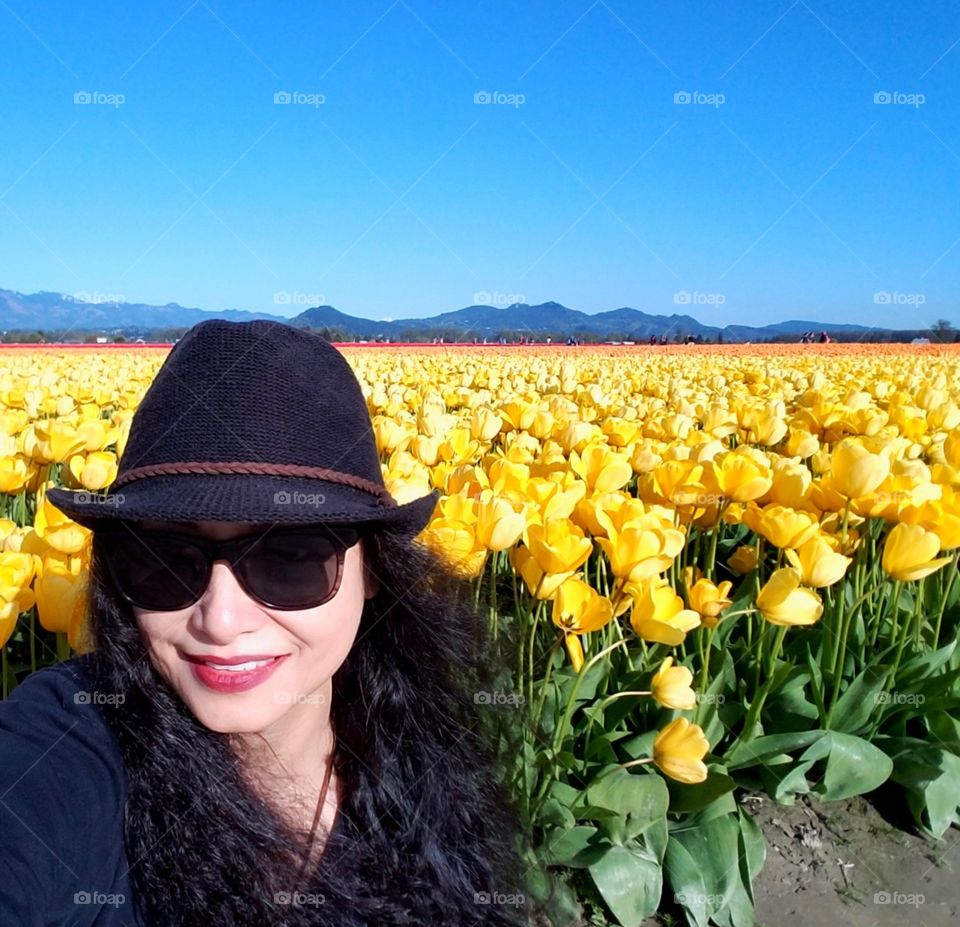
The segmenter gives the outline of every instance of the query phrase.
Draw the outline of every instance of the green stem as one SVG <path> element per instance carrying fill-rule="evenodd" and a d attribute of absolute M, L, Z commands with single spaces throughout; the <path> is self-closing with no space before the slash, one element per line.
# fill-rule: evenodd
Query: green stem
<path fill-rule="evenodd" d="M 954 554 L 951 562 L 948 566 L 949 574 L 941 599 L 934 629 L 934 633 L 932 641 L 932 649 L 938 649 L 941 627 L 944 613 L 947 601 L 952 590 L 952 586 L 958 572 L 958 562 L 960 562 L 960 548 Z"/>
<path fill-rule="evenodd" d="M 740 734 L 735 741 L 735 745 L 741 742 L 747 742 L 752 739 L 754 730 L 760 718 L 760 714 L 773 684 L 776 661 L 780 653 L 787 628 L 786 626 L 779 626 L 769 656 L 767 668 L 767 676 L 760 692 L 751 702 L 745 722 Z"/>

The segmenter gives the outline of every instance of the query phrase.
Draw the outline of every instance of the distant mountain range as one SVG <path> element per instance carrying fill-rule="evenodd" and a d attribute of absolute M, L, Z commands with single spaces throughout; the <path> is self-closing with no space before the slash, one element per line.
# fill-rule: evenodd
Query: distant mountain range
<path fill-rule="evenodd" d="M 174 332 L 213 317 L 230 320 L 275 319 L 295 326 L 329 330 L 339 340 L 421 341 L 439 337 L 449 340 L 482 341 L 523 336 L 541 341 L 550 336 L 555 341 L 572 336 L 582 340 L 625 340 L 648 341 L 652 337 L 674 340 L 690 335 L 706 341 L 749 342 L 780 340 L 812 330 L 844 335 L 844 340 L 856 340 L 857 332 L 881 333 L 890 330 L 851 324 L 792 320 L 756 327 L 742 325 L 708 326 L 689 315 L 656 315 L 626 307 L 589 315 L 552 301 L 536 305 L 516 303 L 505 307 L 474 305 L 424 318 L 373 320 L 347 315 L 328 305 L 309 308 L 292 318 L 263 312 L 241 310 L 209 311 L 171 303 L 161 306 L 97 299 L 89 301 L 71 295 L 48 292 L 29 294 L 0 289 L 0 332 L 49 332 L 65 341 L 83 341 L 86 334 L 121 335 L 127 338 L 176 337 Z"/>

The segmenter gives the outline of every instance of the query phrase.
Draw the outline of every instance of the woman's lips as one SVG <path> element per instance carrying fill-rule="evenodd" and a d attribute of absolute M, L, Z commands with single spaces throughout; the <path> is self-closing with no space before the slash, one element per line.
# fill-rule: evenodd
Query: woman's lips
<path fill-rule="evenodd" d="M 218 658 L 208 661 L 200 657 L 192 656 L 184 657 L 190 664 L 194 676 L 201 684 L 214 691 L 225 693 L 231 693 L 249 690 L 259 685 L 267 679 L 289 655 L 285 654 L 280 656 L 245 656 L 227 659 Z M 256 664 L 250 668 L 238 669 L 219 669 L 209 664 L 212 662 L 224 666 L 230 665 L 239 666 L 248 663 Z"/>

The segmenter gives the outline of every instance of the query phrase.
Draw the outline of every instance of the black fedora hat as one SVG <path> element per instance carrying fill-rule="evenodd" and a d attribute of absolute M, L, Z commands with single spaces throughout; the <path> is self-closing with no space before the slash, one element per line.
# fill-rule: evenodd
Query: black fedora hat
<path fill-rule="evenodd" d="M 398 531 L 418 534 L 430 519 L 440 494 L 438 490 L 401 505 L 386 490 L 371 419 L 360 384 L 345 357 L 322 336 L 273 320 L 232 322 L 216 319 L 196 323 L 172 348 L 136 410 L 114 482 L 102 493 L 50 488 L 46 498 L 76 522 L 93 529 L 109 520 L 235 521 L 259 524 L 336 522 L 380 524 Z"/>

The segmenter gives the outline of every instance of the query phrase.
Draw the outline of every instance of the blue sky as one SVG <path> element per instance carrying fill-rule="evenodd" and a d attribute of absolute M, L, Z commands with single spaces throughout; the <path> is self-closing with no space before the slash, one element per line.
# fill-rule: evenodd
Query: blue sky
<path fill-rule="evenodd" d="M 0 0 L 0 50 L 7 74 L 0 90 L 7 138 L 0 150 L 0 287 L 29 292 L 48 290 L 148 303 L 265 310 L 288 316 L 320 301 L 368 319 L 426 316 L 472 304 L 557 301 L 587 313 L 628 306 L 655 313 L 687 312 L 707 323 L 757 323 L 792 318 L 898 326 L 960 321 L 960 106 L 960 20 L 949 4 L 760 2 L 742 5 L 573 0 L 526 4 L 364 0 L 348 4 L 197 2 L 45 5 L 33 0 Z"/>

